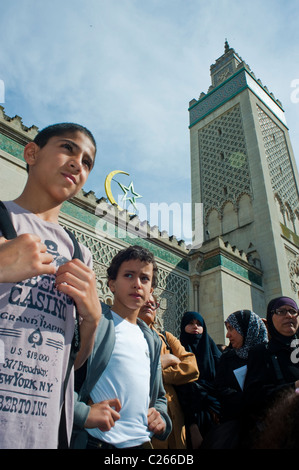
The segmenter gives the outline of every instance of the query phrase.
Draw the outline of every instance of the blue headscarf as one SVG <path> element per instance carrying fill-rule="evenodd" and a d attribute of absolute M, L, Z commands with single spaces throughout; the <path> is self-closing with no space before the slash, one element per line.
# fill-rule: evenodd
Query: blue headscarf
<path fill-rule="evenodd" d="M 202 316 L 198 312 L 188 311 L 190 312 L 185 312 L 181 320 L 181 331 L 180 338 L 181 344 L 185 347 L 186 351 L 194 353 L 196 357 L 200 375 L 199 380 L 204 380 L 209 382 L 214 380 L 216 372 L 216 369 L 221 353 L 219 349 L 208 334 L 205 322 Z M 203 328 L 203 334 L 190 334 L 185 332 L 185 327 L 194 319 L 198 320 Z"/>
<path fill-rule="evenodd" d="M 243 345 L 239 348 L 234 348 L 235 353 L 242 359 L 247 359 L 249 351 L 256 345 L 262 343 L 267 343 L 268 341 L 267 329 L 262 319 L 258 315 L 253 312 L 249 310 L 239 310 L 229 315 L 225 322 L 230 324 L 243 338 Z"/>

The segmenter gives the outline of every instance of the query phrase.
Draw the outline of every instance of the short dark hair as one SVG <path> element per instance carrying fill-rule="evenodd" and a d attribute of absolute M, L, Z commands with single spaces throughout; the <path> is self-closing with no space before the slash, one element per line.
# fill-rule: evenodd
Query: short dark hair
<path fill-rule="evenodd" d="M 48 126 L 41 130 L 35 137 L 33 141 L 35 143 L 41 148 L 45 146 L 49 140 L 51 138 L 55 136 L 61 136 L 67 133 L 71 133 L 80 132 L 86 135 L 92 142 L 96 151 L 96 143 L 93 134 L 85 127 L 81 125 L 74 123 L 67 122 L 65 123 L 59 123 Z"/>
<path fill-rule="evenodd" d="M 65 123 L 59 123 L 48 126 L 38 132 L 33 141 L 38 147 L 43 148 L 48 142 L 50 138 L 57 136 L 62 136 L 68 133 L 80 132 L 86 135 L 90 139 L 93 144 L 95 148 L 95 155 L 97 150 L 96 142 L 92 133 L 85 127 L 81 125 L 74 123 L 67 122 Z M 27 163 L 26 168 L 28 174 L 29 171 L 29 166 Z"/>
<path fill-rule="evenodd" d="M 134 245 L 120 251 L 116 254 L 112 260 L 110 265 L 107 270 L 108 281 L 111 280 L 115 280 L 117 276 L 120 267 L 123 262 L 128 261 L 133 259 L 148 263 L 153 265 L 153 270 L 152 287 L 156 287 L 157 283 L 157 274 L 158 268 L 153 253 L 147 249 L 137 245 Z"/>

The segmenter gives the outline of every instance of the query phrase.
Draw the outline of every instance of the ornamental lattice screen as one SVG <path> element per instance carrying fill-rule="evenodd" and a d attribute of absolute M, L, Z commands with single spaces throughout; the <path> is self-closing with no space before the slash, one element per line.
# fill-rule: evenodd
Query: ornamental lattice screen
<path fill-rule="evenodd" d="M 211 123 L 201 129 L 198 136 L 199 140 L 199 152 L 201 181 L 205 183 L 202 186 L 202 201 L 204 205 L 204 216 L 206 217 L 212 209 L 220 210 L 228 200 L 237 205 L 238 198 L 243 194 L 252 195 L 245 137 L 242 121 L 240 106 L 237 105 Z"/>

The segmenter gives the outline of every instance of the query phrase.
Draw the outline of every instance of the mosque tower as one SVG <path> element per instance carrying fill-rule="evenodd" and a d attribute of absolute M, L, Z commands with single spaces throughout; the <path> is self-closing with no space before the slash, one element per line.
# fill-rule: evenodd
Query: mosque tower
<path fill-rule="evenodd" d="M 204 241 L 202 247 L 194 252 L 194 281 L 198 285 L 194 304 L 200 311 L 218 309 L 218 320 L 239 308 L 251 308 L 261 315 L 265 314 L 266 305 L 271 298 L 284 294 L 298 300 L 299 270 L 299 219 L 298 174 L 282 105 L 254 74 L 250 68 L 226 41 L 224 53 L 210 68 L 211 85 L 207 93 L 201 93 L 198 100 L 193 99 L 189 104 L 190 130 L 192 203 L 202 203 L 201 220 L 193 213 L 193 229 L 203 224 Z M 220 246 L 231 249 L 232 254 L 236 249 L 243 260 L 240 266 L 249 272 L 260 275 L 261 282 L 255 283 L 248 275 L 249 285 L 246 293 L 232 282 L 217 283 L 210 272 L 209 283 L 204 282 L 203 274 L 217 266 L 216 260 L 211 265 L 211 258 L 215 257 L 215 248 L 221 254 Z M 222 300 L 222 310 L 213 298 L 212 285 L 215 298 L 220 292 Z M 231 276 L 238 274 L 236 269 L 231 269 Z M 228 299 L 234 297 L 236 302 Z"/>

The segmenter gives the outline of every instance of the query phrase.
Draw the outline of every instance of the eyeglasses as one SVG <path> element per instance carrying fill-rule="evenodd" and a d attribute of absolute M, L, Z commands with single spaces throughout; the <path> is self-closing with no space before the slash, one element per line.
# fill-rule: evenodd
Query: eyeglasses
<path fill-rule="evenodd" d="M 153 302 L 149 302 L 149 304 L 151 308 L 151 309 L 155 310 L 159 308 L 160 304 L 158 302 L 154 303 Z"/>
<path fill-rule="evenodd" d="M 273 313 L 277 314 L 279 316 L 286 316 L 287 312 L 288 313 L 292 316 L 298 316 L 298 310 L 297 310 L 293 308 L 287 308 L 283 309 L 278 309 L 273 311 Z"/>

